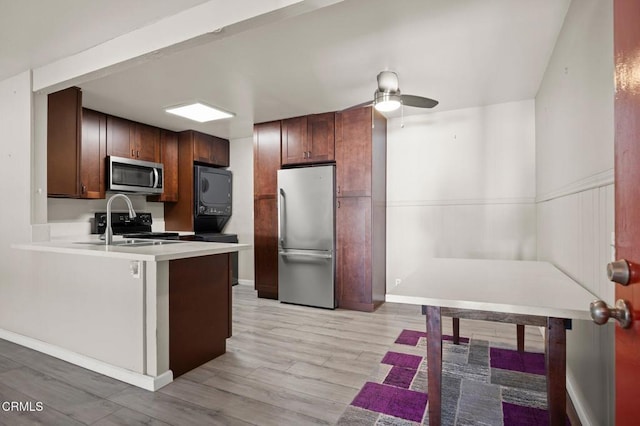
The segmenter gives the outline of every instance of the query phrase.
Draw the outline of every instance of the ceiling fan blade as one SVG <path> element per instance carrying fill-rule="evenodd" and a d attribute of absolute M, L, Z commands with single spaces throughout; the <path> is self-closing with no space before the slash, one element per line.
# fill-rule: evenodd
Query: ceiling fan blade
<path fill-rule="evenodd" d="M 417 107 L 422 108 L 432 108 L 438 105 L 438 101 L 432 99 L 419 96 L 409 95 L 404 94 L 401 95 L 402 101 L 405 106 Z"/>
<path fill-rule="evenodd" d="M 373 101 L 366 101 L 368 102 L 361 103 L 344 109 L 339 112 L 341 112 L 359 108 L 373 105 Z"/>

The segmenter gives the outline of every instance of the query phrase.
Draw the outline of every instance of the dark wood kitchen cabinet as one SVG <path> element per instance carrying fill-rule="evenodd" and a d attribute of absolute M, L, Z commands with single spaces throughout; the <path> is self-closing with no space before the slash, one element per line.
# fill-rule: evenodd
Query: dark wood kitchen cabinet
<path fill-rule="evenodd" d="M 277 171 L 280 167 L 281 149 L 281 121 L 276 121 L 254 125 L 254 247 L 255 287 L 258 293 L 258 297 L 278 299 L 278 279 L 277 208 Z"/>
<path fill-rule="evenodd" d="M 194 148 L 193 161 L 194 161 L 218 167 L 229 167 L 229 142 L 228 140 L 195 131 L 188 131 L 192 139 Z"/>
<path fill-rule="evenodd" d="M 163 164 L 164 180 L 164 189 L 162 194 L 148 197 L 148 201 L 165 202 L 178 202 L 178 133 L 167 130 L 161 129 L 160 134 L 159 162 Z"/>
<path fill-rule="evenodd" d="M 331 112 L 282 120 L 282 156 L 281 161 L 282 165 L 316 163 L 329 162 L 335 160 L 335 113 Z"/>
<path fill-rule="evenodd" d="M 386 119 L 379 113 L 372 114 L 372 107 L 368 107 L 336 113 L 336 190 L 337 194 L 336 229 L 337 248 L 336 275 L 336 290 L 339 308 L 372 311 L 383 302 L 386 288 Z"/>
<path fill-rule="evenodd" d="M 107 151 L 108 155 L 154 162 L 158 162 L 159 157 L 160 139 L 160 129 L 156 127 L 114 116 L 107 116 Z"/>
<path fill-rule="evenodd" d="M 206 145 L 201 141 L 221 141 L 226 143 L 226 156 L 226 161 L 217 161 L 217 165 L 208 160 L 206 164 L 211 165 L 222 166 L 222 164 L 228 164 L 228 140 L 226 140 L 192 130 L 188 130 L 178 133 L 178 168 L 177 191 L 178 197 L 176 202 L 166 203 L 164 205 L 165 228 L 172 231 L 194 231 L 194 162 L 201 162 L 203 152 L 202 147 Z"/>
<path fill-rule="evenodd" d="M 51 197 L 88 198 L 105 198 L 104 173 L 106 150 L 105 142 L 106 136 L 106 116 L 98 112 L 82 108 L 82 94 L 80 89 L 75 86 L 58 92 L 53 93 L 48 96 L 47 145 L 47 193 Z"/>

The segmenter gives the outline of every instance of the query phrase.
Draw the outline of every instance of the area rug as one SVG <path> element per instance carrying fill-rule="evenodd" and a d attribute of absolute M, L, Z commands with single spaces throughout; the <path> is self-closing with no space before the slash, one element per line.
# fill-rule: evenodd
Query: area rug
<path fill-rule="evenodd" d="M 547 425 L 545 361 L 543 353 L 524 352 L 520 353 L 501 344 L 461 337 L 459 345 L 453 345 L 451 336 L 443 336 L 443 360 L 442 425 L 511 425 L 534 426 Z M 427 365 L 426 360 L 426 334 L 420 331 L 403 330 L 390 351 L 385 354 L 377 371 L 365 384 L 338 421 L 338 425 L 378 425 L 393 426 L 428 425 Z"/>

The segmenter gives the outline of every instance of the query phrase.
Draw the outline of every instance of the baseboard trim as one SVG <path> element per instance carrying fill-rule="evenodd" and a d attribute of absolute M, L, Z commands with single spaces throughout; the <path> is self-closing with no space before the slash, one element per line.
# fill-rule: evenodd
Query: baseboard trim
<path fill-rule="evenodd" d="M 244 285 L 254 287 L 254 280 L 238 279 L 238 284 L 240 285 Z"/>
<path fill-rule="evenodd" d="M 32 338 L 6 330 L 0 328 L 0 338 L 34 350 L 68 362 L 87 369 L 150 391 L 155 391 L 172 382 L 173 380 L 173 374 L 171 370 L 155 377 L 142 374 L 106 363 L 84 355 Z"/>

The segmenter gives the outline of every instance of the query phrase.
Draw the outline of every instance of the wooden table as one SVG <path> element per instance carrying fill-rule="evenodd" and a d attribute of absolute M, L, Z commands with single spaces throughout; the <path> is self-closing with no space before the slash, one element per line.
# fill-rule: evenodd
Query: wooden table
<path fill-rule="evenodd" d="M 436 426 L 441 424 L 442 350 L 441 315 L 456 317 L 542 326 L 546 326 L 545 341 L 545 357 L 547 376 L 547 401 L 551 425 L 565 425 L 566 406 L 566 327 L 572 319 L 590 320 L 589 305 L 596 297 L 548 262 L 499 260 L 434 258 L 425 260 L 420 267 L 403 278 L 401 283 L 390 290 L 385 297 L 388 302 L 422 305 L 426 313 L 428 380 L 428 403 L 429 425 Z"/>

